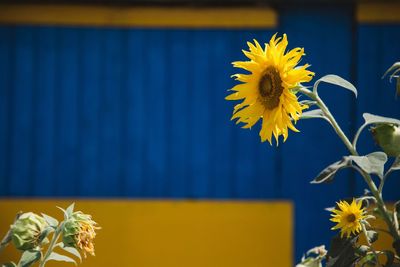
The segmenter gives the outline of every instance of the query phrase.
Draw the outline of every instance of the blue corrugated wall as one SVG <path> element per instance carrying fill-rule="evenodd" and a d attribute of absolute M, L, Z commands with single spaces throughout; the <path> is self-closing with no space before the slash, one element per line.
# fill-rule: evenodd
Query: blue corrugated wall
<path fill-rule="evenodd" d="M 233 105 L 223 99 L 234 82 L 230 77 L 234 72 L 229 62 L 241 57 L 241 51 L 247 40 L 254 38 L 261 39 L 271 36 L 272 31 L 174 30 L 143 30 L 31 27 L 1 27 L 1 63 L 2 120 L 1 124 L 2 156 L 2 177 L 1 196 L 111 196 L 199 198 L 276 198 L 277 174 L 268 171 L 274 167 L 273 150 L 259 144 L 256 132 L 240 131 L 229 121 Z M 265 173 L 269 178 L 258 174 Z"/>
<path fill-rule="evenodd" d="M 394 98 L 394 85 L 380 78 L 385 69 L 400 58 L 400 25 L 354 25 L 352 10 L 340 8 L 281 9 L 279 28 L 271 30 L 195 30 L 137 29 L 7 26 L 0 26 L 0 196 L 85 196 L 94 197 L 260 199 L 292 199 L 295 204 L 296 257 L 312 246 L 326 242 L 331 234 L 328 213 L 322 209 L 333 204 L 337 199 L 362 192 L 363 182 L 349 172 L 340 173 L 333 184 L 316 186 L 307 183 L 325 166 L 340 158 L 347 151 L 324 121 L 302 121 L 298 124 L 301 134 L 291 133 L 286 143 L 276 148 L 259 142 L 258 129 L 242 130 L 229 121 L 234 103 L 223 100 L 227 89 L 236 84 L 229 76 L 236 72 L 229 63 L 244 58 L 240 51 L 252 37 L 266 42 L 275 31 L 288 33 L 290 47 L 305 46 L 307 55 L 303 61 L 311 64 L 318 77 L 332 72 L 354 81 L 359 88 L 359 98 L 357 103 L 349 92 L 327 85 L 319 90 L 339 119 L 346 133 L 353 131 L 355 126 L 361 124 L 360 115 L 366 111 L 388 116 L 400 117 L 400 104 Z M 393 175 L 387 191 L 389 200 L 398 198 L 399 179 Z M 367 152 L 374 148 L 368 144 L 365 134 L 361 151 Z"/>

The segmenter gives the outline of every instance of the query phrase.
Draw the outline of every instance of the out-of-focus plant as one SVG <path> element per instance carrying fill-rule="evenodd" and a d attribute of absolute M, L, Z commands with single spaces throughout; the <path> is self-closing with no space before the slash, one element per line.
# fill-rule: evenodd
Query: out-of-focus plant
<path fill-rule="evenodd" d="M 391 82 L 394 77 L 396 80 L 396 95 L 399 96 L 400 94 L 400 62 L 396 62 L 386 71 L 382 78 L 386 77 L 390 72 L 389 80 L 390 80 Z"/>
<path fill-rule="evenodd" d="M 64 214 L 64 220 L 60 222 L 51 216 L 44 214 L 39 215 L 31 212 L 17 214 L 14 222 L 0 244 L 0 252 L 9 244 L 14 245 L 22 254 L 18 263 L 11 262 L 3 264 L 4 267 L 27 267 L 37 263 L 42 267 L 49 261 L 61 261 L 75 263 L 77 262 L 69 256 L 73 255 L 81 261 L 81 252 L 83 252 L 86 258 L 86 252 L 94 256 L 94 245 L 93 241 L 96 235 L 96 230 L 100 229 L 95 221 L 92 220 L 90 215 L 84 214 L 80 211 L 74 212 L 74 203 L 64 210 L 60 208 Z M 55 252 L 56 248 L 59 252 Z"/>
<path fill-rule="evenodd" d="M 323 245 L 309 250 L 302 258 L 300 263 L 295 266 L 297 267 L 322 267 L 322 261 L 326 258 L 327 252 L 324 245 Z"/>
<path fill-rule="evenodd" d="M 249 73 L 233 75 L 240 83 L 232 88 L 233 93 L 227 96 L 226 100 L 243 100 L 234 109 L 232 119 L 243 124 L 243 128 L 251 128 L 260 120 L 262 121 L 260 136 L 262 142 L 268 140 L 272 145 L 272 135 L 278 143 L 281 134 L 285 142 L 290 130 L 297 132 L 293 124 L 302 119 L 322 119 L 328 122 L 347 149 L 349 153 L 320 172 L 311 183 L 316 184 L 331 182 L 338 171 L 347 168 L 351 168 L 360 174 L 368 189 L 364 195 L 346 200 L 338 201 L 336 207 L 330 209 L 332 216 L 331 220 L 337 224 L 331 230 L 340 230 L 340 234 L 333 237 L 328 253 L 321 247 L 310 250 L 296 267 L 315 267 L 324 265 L 332 267 L 367 266 L 380 266 L 391 267 L 400 266 L 400 231 L 399 227 L 400 201 L 395 204 L 393 210 L 389 210 L 383 199 L 382 192 L 386 180 L 391 173 L 400 169 L 400 120 L 366 113 L 363 114 L 364 122 L 351 140 L 344 132 L 327 106 L 318 93 L 320 86 L 324 83 L 332 84 L 350 91 L 357 97 L 357 90 L 351 83 L 340 77 L 332 74 L 324 76 L 315 82 L 313 86 L 305 86 L 301 83 L 310 81 L 315 74 L 308 70 L 309 65 L 297 66 L 304 53 L 304 48 L 297 48 L 287 51 L 288 42 L 286 35 L 277 39 L 275 34 L 269 42 L 262 46 L 254 39 L 254 43 L 248 42 L 249 51 L 243 51 L 248 60 L 233 62 L 234 67 L 242 68 Z M 377 217 L 381 218 L 386 223 L 387 229 L 382 230 L 392 235 L 393 241 L 392 247 L 381 251 L 374 250 L 373 244 L 379 237 L 379 233 L 382 229 L 378 229 L 369 223 Z M 373 138 L 382 151 L 377 151 L 364 155 L 360 155 L 357 149 L 357 142 L 363 130 L 369 128 L 372 133 Z M 400 62 L 394 64 L 385 74 L 391 73 L 390 78 L 397 78 L 397 94 L 400 94 Z M 389 157 L 393 157 L 391 166 L 385 170 L 385 165 L 388 161 Z M 360 237 L 365 237 L 365 245 L 359 242 Z M 306 99 L 298 101 L 301 93 Z M 373 181 L 373 175 L 379 179 Z"/>

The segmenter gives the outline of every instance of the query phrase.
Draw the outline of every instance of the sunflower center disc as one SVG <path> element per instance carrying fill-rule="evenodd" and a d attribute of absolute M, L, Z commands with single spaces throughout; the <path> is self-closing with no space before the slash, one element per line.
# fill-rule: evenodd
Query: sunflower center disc
<path fill-rule="evenodd" d="M 279 72 L 273 67 L 268 67 L 264 72 L 259 82 L 259 86 L 258 87 L 260 96 L 259 98 L 262 103 L 267 109 L 271 110 L 275 108 L 279 105 L 279 98 L 283 91 L 282 82 Z"/>
<path fill-rule="evenodd" d="M 355 222 L 356 218 L 354 214 L 349 214 L 347 217 L 347 221 L 350 223 Z"/>

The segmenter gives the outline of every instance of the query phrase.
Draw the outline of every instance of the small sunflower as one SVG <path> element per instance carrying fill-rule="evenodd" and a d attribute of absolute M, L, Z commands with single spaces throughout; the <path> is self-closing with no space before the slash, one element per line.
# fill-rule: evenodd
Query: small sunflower
<path fill-rule="evenodd" d="M 334 217 L 329 220 L 338 224 L 331 228 L 333 230 L 340 229 L 342 239 L 345 235 L 347 238 L 351 236 L 351 234 L 356 234 L 360 232 L 362 228 L 361 221 L 363 219 L 367 216 L 364 215 L 364 208 L 362 208 L 362 201 L 357 202 L 354 198 L 351 204 L 345 201 L 341 201 L 337 203 L 338 209 L 333 209 L 331 216 Z"/>
<path fill-rule="evenodd" d="M 102 228 L 98 227 L 96 222 L 92 220 L 91 216 L 78 211 L 73 213 L 69 219 L 65 222 L 63 230 L 63 242 L 65 246 L 69 247 L 73 247 L 83 251 L 85 258 L 87 253 L 88 253 L 94 256 L 95 254 L 94 244 L 94 240 L 96 236 L 96 230 L 100 229 Z"/>
<path fill-rule="evenodd" d="M 276 33 L 263 49 L 255 39 L 254 44 L 250 42 L 247 43 L 250 51 L 242 51 L 250 61 L 238 61 L 232 63 L 234 67 L 241 68 L 251 73 L 247 74 L 236 74 L 232 76 L 242 83 L 235 86 L 230 90 L 235 92 L 225 98 L 228 100 L 239 100 L 243 99 L 243 102 L 234 107 L 232 119 L 237 119 L 237 123 L 244 123 L 243 128 L 250 128 L 257 123 L 259 119 L 262 119 L 262 127 L 260 132 L 261 142 L 268 140 L 272 145 L 272 134 L 277 142 L 280 135 L 286 140 L 288 136 L 288 129 L 299 132 L 294 126 L 292 120 L 295 122 L 300 118 L 303 109 L 309 108 L 308 106 L 300 104 L 297 99 L 295 92 L 295 88 L 302 82 L 309 82 L 312 78 L 314 73 L 308 70 L 309 64 L 296 67 L 304 53 L 304 48 L 296 48 L 291 50 L 286 53 L 288 42 L 286 34 L 282 37 L 276 38 Z"/>

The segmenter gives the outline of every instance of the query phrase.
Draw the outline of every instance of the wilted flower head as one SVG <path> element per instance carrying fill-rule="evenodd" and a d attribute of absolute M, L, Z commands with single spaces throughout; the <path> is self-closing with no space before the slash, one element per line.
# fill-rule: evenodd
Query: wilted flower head
<path fill-rule="evenodd" d="M 390 156 L 396 157 L 400 155 L 400 127 L 396 125 L 392 124 L 379 124 L 372 127 L 371 128 L 371 132 L 373 136 L 375 141 L 389 157 Z"/>
<path fill-rule="evenodd" d="M 45 229 L 48 225 L 44 219 L 40 216 L 31 212 L 23 213 L 14 223 L 11 227 L 11 235 L 12 241 L 16 248 L 20 250 L 27 250 L 35 248 L 39 245 L 41 235 Z"/>
<path fill-rule="evenodd" d="M 86 258 L 86 252 L 94 256 L 94 243 L 93 241 L 96 235 L 96 230 L 101 228 L 98 227 L 96 222 L 92 220 L 90 215 L 78 211 L 73 213 L 69 219 L 65 223 L 63 229 L 63 242 L 65 246 L 74 247 L 83 251 Z"/>

